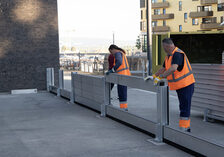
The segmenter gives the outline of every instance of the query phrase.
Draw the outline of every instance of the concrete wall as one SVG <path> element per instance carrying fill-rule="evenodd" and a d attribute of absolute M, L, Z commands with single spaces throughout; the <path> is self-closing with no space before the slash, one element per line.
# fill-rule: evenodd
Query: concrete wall
<path fill-rule="evenodd" d="M 0 92 L 5 92 L 9 91 L 13 89 L 20 89 L 37 88 L 40 90 L 46 89 L 46 67 L 54 67 L 56 73 L 59 66 L 59 48 L 58 35 L 57 4 L 57 0 L 15 0 L 11 1 L 7 0 L 0 0 L 0 47 Z"/>

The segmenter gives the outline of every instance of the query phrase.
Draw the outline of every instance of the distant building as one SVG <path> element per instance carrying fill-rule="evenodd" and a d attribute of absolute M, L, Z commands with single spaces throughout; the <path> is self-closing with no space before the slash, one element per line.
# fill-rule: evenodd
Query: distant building
<path fill-rule="evenodd" d="M 219 25 L 224 21 L 224 0 L 180 0 L 182 1 L 176 0 L 152 0 L 152 34 L 162 34 L 170 32 L 172 33 L 187 32 L 213 31 L 222 30 L 224 29 L 224 26 Z M 140 27 L 141 35 L 142 49 L 145 50 L 146 48 L 146 32 L 147 28 L 146 19 L 146 0 L 140 0 L 141 16 Z"/>

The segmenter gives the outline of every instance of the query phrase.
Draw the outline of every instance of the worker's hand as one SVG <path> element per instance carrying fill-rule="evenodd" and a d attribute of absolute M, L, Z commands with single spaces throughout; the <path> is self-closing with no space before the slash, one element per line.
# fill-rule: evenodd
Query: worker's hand
<path fill-rule="evenodd" d="M 157 77 L 154 73 L 154 75 L 152 75 L 153 79 L 153 80 Z"/>
<path fill-rule="evenodd" d="M 162 78 L 158 76 L 159 77 L 155 77 L 154 81 L 154 85 L 157 85 L 158 83 Z"/>
<path fill-rule="evenodd" d="M 110 75 L 108 74 L 113 73 L 113 70 L 110 70 L 106 72 L 106 75 Z"/>

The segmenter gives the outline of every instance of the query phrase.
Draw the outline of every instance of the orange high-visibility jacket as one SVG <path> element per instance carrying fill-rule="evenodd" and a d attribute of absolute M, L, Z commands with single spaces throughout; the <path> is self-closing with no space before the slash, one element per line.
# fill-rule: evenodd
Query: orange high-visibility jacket
<path fill-rule="evenodd" d="M 122 63 L 119 67 L 115 72 L 122 75 L 126 75 L 130 76 L 131 74 L 129 69 L 129 65 L 125 54 L 122 52 L 121 51 L 122 57 Z M 114 66 L 116 63 L 115 62 L 115 58 L 114 61 Z"/>
<path fill-rule="evenodd" d="M 185 87 L 190 85 L 194 83 L 195 81 L 191 66 L 187 57 L 185 53 L 181 50 L 176 47 L 173 51 L 172 54 L 172 56 L 166 56 L 165 61 L 165 69 L 167 70 L 172 67 L 171 66 L 173 55 L 176 51 L 177 52 L 184 54 L 184 63 L 183 68 L 180 72 L 177 70 L 168 76 L 167 75 L 168 85 L 170 88 L 170 90 L 177 90 Z"/>

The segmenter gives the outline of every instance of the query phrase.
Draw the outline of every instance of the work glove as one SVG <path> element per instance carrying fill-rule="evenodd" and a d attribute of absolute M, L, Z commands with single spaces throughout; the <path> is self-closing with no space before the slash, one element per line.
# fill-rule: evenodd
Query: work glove
<path fill-rule="evenodd" d="M 108 74 L 113 73 L 113 70 L 108 70 L 106 73 L 106 75 L 110 75 Z"/>
<path fill-rule="evenodd" d="M 154 80 L 154 85 L 157 85 L 158 83 L 162 78 L 159 76 L 157 77 L 155 77 Z"/>

